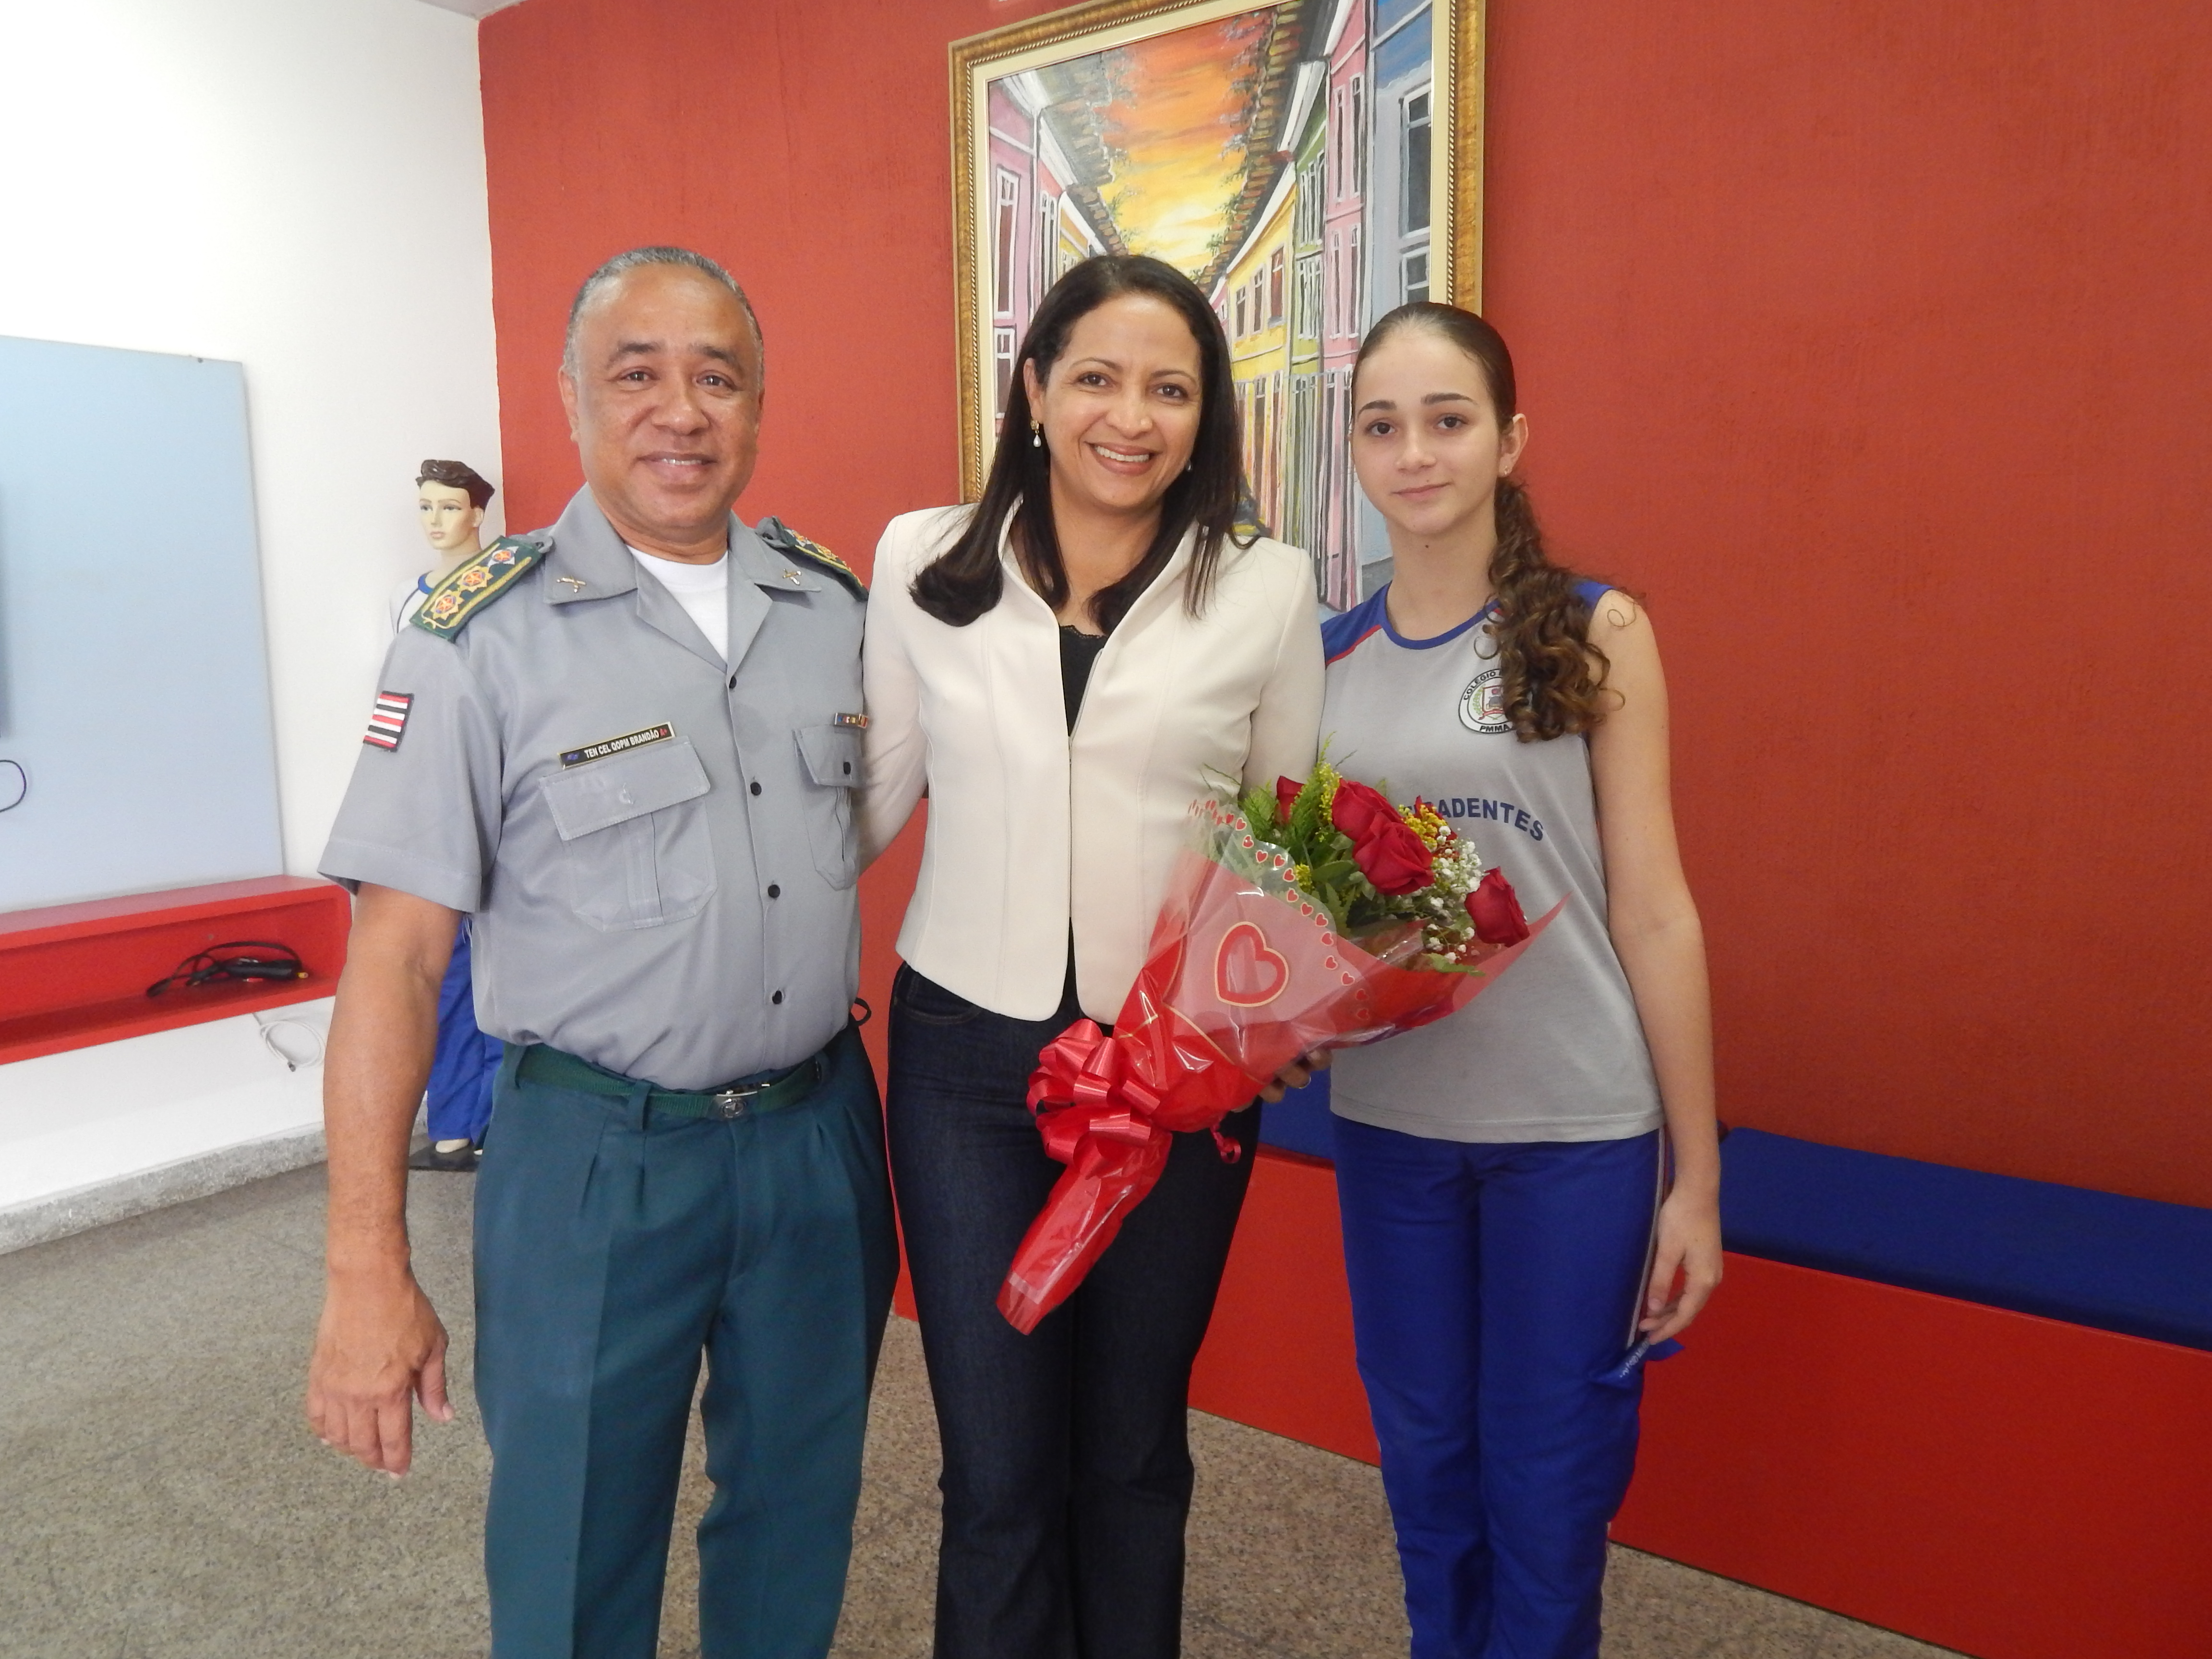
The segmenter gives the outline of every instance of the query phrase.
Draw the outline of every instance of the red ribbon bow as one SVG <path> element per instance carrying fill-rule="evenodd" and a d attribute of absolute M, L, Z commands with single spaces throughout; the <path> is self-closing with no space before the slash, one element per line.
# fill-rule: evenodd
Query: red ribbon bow
<path fill-rule="evenodd" d="M 1085 1133 L 1141 1147 L 1160 1133 L 1151 1120 L 1161 1103 L 1161 1095 L 1133 1071 L 1127 1045 L 1115 1044 L 1096 1022 L 1086 1018 L 1070 1026 L 1042 1051 L 1027 1097 L 1049 1155 L 1063 1164 L 1072 1163 Z"/>
<path fill-rule="evenodd" d="M 1115 1236 L 1127 1213 L 1147 1194 L 1166 1164 L 1173 1131 L 1211 1127 L 1224 1161 L 1241 1158 L 1242 1148 L 1218 1128 L 1223 1111 L 1249 1098 L 1256 1086 L 1193 1025 L 1172 1010 L 1157 1010 L 1151 1019 L 1109 1036 L 1091 1019 L 1078 1020 L 1042 1051 L 1028 1097 L 1048 1153 L 1068 1166 L 1018 1249 L 997 1301 L 1015 1328 L 1026 1333 L 1073 1291 Z"/>
<path fill-rule="evenodd" d="M 1085 1134 L 1141 1147 L 1169 1131 L 1155 1120 L 1168 1103 L 1164 1089 L 1146 1074 L 1152 1045 L 1111 1036 L 1088 1017 L 1072 1024 L 1042 1050 L 1026 1097 L 1050 1157 L 1072 1165 Z M 1224 1162 L 1239 1160 L 1243 1148 L 1216 1128 L 1212 1131 Z M 1163 1011 L 1162 1021 L 1184 1024 L 1172 1011 Z M 1174 1046 L 1175 1031 L 1163 1033 Z M 1194 1027 L 1189 1034 L 1205 1042 Z"/>

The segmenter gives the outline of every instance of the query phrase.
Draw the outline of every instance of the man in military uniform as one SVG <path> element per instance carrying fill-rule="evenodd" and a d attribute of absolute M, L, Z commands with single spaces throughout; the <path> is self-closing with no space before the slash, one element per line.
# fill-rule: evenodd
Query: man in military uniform
<path fill-rule="evenodd" d="M 770 520 L 750 530 L 731 514 L 757 458 L 763 351 L 750 305 L 719 265 L 681 249 L 620 255 L 579 290 L 559 383 L 587 482 L 551 530 L 498 542 L 441 582 L 392 648 L 358 766 L 321 866 L 359 893 L 326 1066 L 330 1202 L 327 1296 L 311 1368 L 307 1413 L 324 1440 L 396 1477 L 410 1465 L 412 1399 L 447 1420 L 442 1327 L 410 1271 L 404 1208 L 408 1135 L 432 1055 L 439 985 L 459 912 L 473 915 L 479 1021 L 507 1045 L 476 1198 L 477 1391 L 494 1458 L 485 1551 L 497 1659 L 652 1655 L 689 1408 L 702 1353 L 708 1471 L 717 1491 L 699 1530 L 702 1646 L 708 1659 L 826 1654 L 843 1591 L 869 1383 L 896 1266 L 874 1081 L 849 1016 L 859 952 L 851 790 L 860 781 L 861 588 L 840 562 Z"/>

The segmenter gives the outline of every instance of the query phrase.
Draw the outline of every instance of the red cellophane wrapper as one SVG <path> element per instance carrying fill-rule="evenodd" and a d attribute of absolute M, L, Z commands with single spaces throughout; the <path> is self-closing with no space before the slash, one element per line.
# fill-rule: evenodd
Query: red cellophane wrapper
<path fill-rule="evenodd" d="M 1224 1159 L 1240 1152 L 1217 1127 L 1291 1062 L 1314 1048 L 1372 1042 L 1437 1020 L 1467 1005 L 1535 941 L 1565 902 L 1531 924 L 1528 938 L 1510 947 L 1486 947 L 1467 972 L 1417 967 L 1421 938 L 1412 924 L 1356 945 L 1338 936 L 1327 911 L 1294 885 L 1285 855 L 1254 837 L 1232 808 L 1206 801 L 1193 808 L 1197 845 L 1178 856 L 1142 968 L 1109 1035 L 1087 1018 L 1073 1024 L 1042 1051 L 1027 1096 L 1048 1152 L 1068 1166 L 1019 1246 L 997 1301 L 1002 1314 L 1025 1334 L 1074 1290 L 1164 1169 L 1173 1133 L 1212 1129 Z"/>

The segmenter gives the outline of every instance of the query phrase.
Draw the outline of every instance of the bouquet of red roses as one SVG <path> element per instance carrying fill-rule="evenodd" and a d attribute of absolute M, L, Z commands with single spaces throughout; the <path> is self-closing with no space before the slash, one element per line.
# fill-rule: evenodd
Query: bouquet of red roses
<path fill-rule="evenodd" d="M 1509 884 L 1425 801 L 1398 808 L 1373 788 L 1343 779 L 1324 759 L 1310 777 L 1249 793 L 1237 809 L 1209 799 L 1193 805 L 1194 842 L 1172 872 L 1146 958 L 1109 1035 L 1090 1019 L 1079 1020 L 1043 1050 L 1028 1097 L 1048 1152 L 1068 1166 L 1018 1249 L 997 1302 L 1004 1316 L 1025 1333 L 1073 1291 L 1161 1174 L 1175 1133 L 1211 1128 L 1225 1159 L 1239 1154 L 1218 1126 L 1293 1060 L 1318 1048 L 1369 1042 L 1444 1018 L 1495 981 L 1559 912 L 1527 922 Z"/>

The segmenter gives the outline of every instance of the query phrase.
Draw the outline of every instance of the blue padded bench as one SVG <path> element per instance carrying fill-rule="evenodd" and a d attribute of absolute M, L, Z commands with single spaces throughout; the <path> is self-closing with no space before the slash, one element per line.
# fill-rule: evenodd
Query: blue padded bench
<path fill-rule="evenodd" d="M 1298 1154 L 1334 1162 L 1334 1144 L 1329 1102 L 1328 1075 L 1324 1072 L 1302 1089 L 1288 1091 L 1282 1101 L 1263 1107 L 1260 1132 L 1262 1143 Z"/>
<path fill-rule="evenodd" d="M 1723 1224 L 1726 1248 L 1747 1255 L 2195 1348 L 2212 1350 L 2212 1211 L 1846 1149 L 1747 1128 L 1733 1131 L 1723 1142 Z"/>
<path fill-rule="evenodd" d="M 1723 1141 L 1723 1238 L 1728 1249 L 1779 1261 L 2191 1347 L 2212 1351 L 2212 1211 L 1842 1148 L 1745 1127 Z M 1261 1139 L 1286 1152 L 1332 1158 L 1326 1075 L 1263 1110 Z"/>

